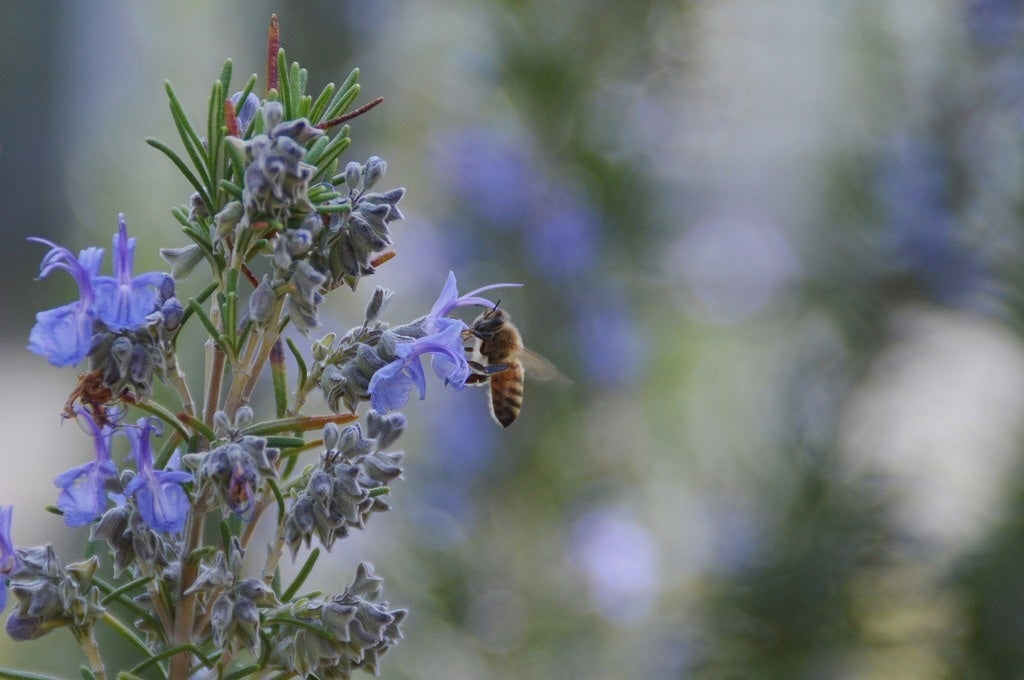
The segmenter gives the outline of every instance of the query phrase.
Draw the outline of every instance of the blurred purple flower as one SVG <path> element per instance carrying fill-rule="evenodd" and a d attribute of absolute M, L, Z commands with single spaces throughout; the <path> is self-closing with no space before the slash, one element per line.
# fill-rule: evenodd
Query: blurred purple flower
<path fill-rule="evenodd" d="M 621 625 L 634 625 L 642 621 L 655 605 L 662 578 L 659 564 L 660 553 L 657 541 L 651 532 L 627 513 L 613 508 L 602 508 L 593 510 L 579 519 L 572 528 L 570 544 L 566 547 L 571 552 L 572 562 L 586 579 L 591 600 L 601 615 L 611 622 Z"/>
<path fill-rule="evenodd" d="M 5 608 L 7 597 L 7 576 L 18 568 L 18 558 L 11 537 L 11 530 L 13 506 L 0 507 L 0 612 Z"/>
<path fill-rule="evenodd" d="M 575 306 L 576 314 L 574 321 L 575 331 L 579 343 L 589 348 L 579 356 L 591 380 L 604 387 L 626 386 L 634 383 L 645 367 L 647 355 L 647 339 L 620 295 L 609 292 L 604 295 L 590 295 L 581 298 Z"/>
<path fill-rule="evenodd" d="M 536 264 L 548 277 L 557 281 L 568 281 L 583 274 L 597 264 L 598 215 L 587 204 L 567 193 L 545 200 L 536 206 L 535 214 L 526 224 L 527 248 Z"/>
<path fill-rule="evenodd" d="M 487 308 L 493 307 L 494 303 L 488 299 L 479 297 L 478 294 L 488 290 L 505 287 L 522 287 L 520 283 L 500 283 L 483 286 L 461 296 L 458 295 L 456 276 L 450 271 L 439 297 L 432 307 L 424 324 L 424 329 L 429 333 L 437 333 L 443 326 L 442 321 L 455 309 L 462 306 L 479 306 Z"/>
<path fill-rule="evenodd" d="M 439 176 L 447 179 L 451 193 L 466 204 L 474 213 L 495 227 L 512 228 L 519 224 L 522 219 L 527 197 L 536 195 L 535 164 L 528 150 L 527 140 L 494 129 L 476 128 L 447 134 L 438 145 Z"/>
<path fill-rule="evenodd" d="M 131 443 L 132 450 L 131 455 L 136 462 L 137 474 L 125 488 L 125 495 L 134 495 L 137 507 L 144 521 L 153 529 L 160 532 L 175 533 L 183 530 L 190 506 L 188 496 L 180 484 L 193 480 L 190 473 L 170 469 L 161 471 L 153 469 L 153 457 L 150 436 L 155 429 L 152 418 L 140 418 L 136 426 L 124 429 Z"/>
<path fill-rule="evenodd" d="M 983 285 L 984 268 L 976 254 L 969 251 L 957 238 L 957 222 L 949 204 L 950 174 L 949 160 L 933 145 L 923 140 L 902 136 L 891 143 L 880 173 L 878 191 L 887 219 L 888 240 L 898 266 L 917 276 L 931 292 L 944 302 L 960 300 Z"/>
<path fill-rule="evenodd" d="M 114 478 L 117 473 L 116 467 L 111 457 L 111 441 L 117 426 L 108 423 L 101 427 L 93 418 L 89 412 L 77 404 L 74 409 L 89 428 L 93 436 L 96 460 L 87 464 L 70 469 L 54 479 L 54 485 L 61 489 L 56 506 L 62 511 L 65 524 L 72 527 L 83 526 L 100 517 L 106 509 L 107 503 L 105 480 Z"/>
<path fill-rule="evenodd" d="M 460 209 L 465 215 L 449 220 L 457 228 L 464 222 L 477 233 L 481 224 L 493 230 L 516 232 L 535 267 L 551 280 L 560 283 L 570 281 L 597 266 L 600 244 L 600 217 L 597 211 L 557 173 L 548 172 L 531 151 L 531 139 L 491 130 L 475 129 L 451 134 L 440 143 L 440 165 L 450 185 L 448 191 L 462 203 Z"/>
<path fill-rule="evenodd" d="M 91 248 L 81 251 L 77 258 L 67 249 L 60 247 L 45 239 L 31 237 L 27 240 L 48 245 L 51 249 L 42 260 L 40 268 L 40 278 L 44 278 L 56 268 L 69 272 L 79 288 L 79 300 L 57 308 L 40 312 L 36 316 L 36 323 L 30 331 L 28 349 L 44 357 L 56 366 L 73 366 L 83 359 L 88 352 L 93 334 L 94 306 L 94 295 L 92 280 L 98 273 L 103 249 Z"/>
<path fill-rule="evenodd" d="M 1024 4 L 1019 0 L 969 0 L 966 4 L 966 23 L 974 38 L 981 43 L 989 47 L 1000 47 L 1008 45 L 1017 37 L 1024 26 Z"/>
<path fill-rule="evenodd" d="M 92 282 L 95 293 L 96 315 L 110 330 L 134 329 L 143 324 L 147 315 L 154 311 L 157 301 L 157 293 L 168 276 L 161 272 L 151 272 L 133 276 L 132 272 L 136 239 L 127 237 L 125 216 L 119 213 L 119 229 L 113 238 L 114 276 L 95 276 Z"/>

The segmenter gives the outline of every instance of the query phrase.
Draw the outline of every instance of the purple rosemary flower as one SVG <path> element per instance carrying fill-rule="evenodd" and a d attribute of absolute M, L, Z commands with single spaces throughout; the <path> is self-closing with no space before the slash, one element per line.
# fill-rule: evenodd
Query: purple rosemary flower
<path fill-rule="evenodd" d="M 151 272 L 132 276 L 135 245 L 136 238 L 127 236 L 126 220 L 123 214 L 119 214 L 119 231 L 113 238 L 113 260 L 114 276 L 96 276 L 92 282 L 95 293 L 96 315 L 110 330 L 134 330 L 143 324 L 147 315 L 156 309 L 157 294 L 168 275 L 161 272 Z"/>
<path fill-rule="evenodd" d="M 117 469 L 111 457 L 111 443 L 116 427 L 113 423 L 100 426 L 86 409 L 77 405 L 73 408 L 89 428 L 93 436 L 96 460 L 87 464 L 70 469 L 54 479 L 54 483 L 61 491 L 58 497 L 57 506 L 62 511 L 66 525 L 71 527 L 84 526 L 99 518 L 107 508 L 105 480 L 116 477 Z"/>
<path fill-rule="evenodd" d="M 68 250 L 44 239 L 31 237 L 30 241 L 41 243 L 51 248 L 40 264 L 40 278 L 44 278 L 57 268 L 69 272 L 79 288 L 79 300 L 57 308 L 36 313 L 36 323 L 30 331 L 28 350 L 45 357 L 51 364 L 58 366 L 74 366 L 87 355 L 93 334 L 94 306 L 94 292 L 92 281 L 98 274 L 103 249 L 91 248 L 81 251 L 77 258 Z"/>
<path fill-rule="evenodd" d="M 465 355 L 463 335 L 469 329 L 463 321 L 447 317 L 455 308 L 474 305 L 489 308 L 495 306 L 491 300 L 477 296 L 481 292 L 503 287 L 517 287 L 523 284 L 511 283 L 492 284 L 478 288 L 462 296 L 458 294 L 456 276 L 450 271 L 441 293 L 421 326 L 427 335 L 410 342 L 398 343 L 395 347 L 396 359 L 375 372 L 369 383 L 368 389 L 373 407 L 382 412 L 396 410 L 404 406 L 413 387 L 417 388 L 421 399 L 425 398 L 425 377 L 419 356 L 423 354 L 432 354 L 432 370 L 447 385 L 456 390 L 463 388 L 470 371 Z"/>
<path fill-rule="evenodd" d="M 424 329 L 429 333 L 436 333 L 444 327 L 442 320 L 458 307 L 469 306 L 493 307 L 494 303 L 486 298 L 478 297 L 478 294 L 488 290 L 505 287 L 522 287 L 520 283 L 500 283 L 483 286 L 461 296 L 458 295 L 456 276 L 450 271 L 441 293 L 431 310 L 424 325 Z"/>
<path fill-rule="evenodd" d="M 368 390 L 373 408 L 381 412 L 393 411 L 402 408 L 406 403 L 413 387 L 417 388 L 421 400 L 425 398 L 426 382 L 420 356 L 424 354 L 433 354 L 435 359 L 432 363 L 433 370 L 445 384 L 457 390 L 462 390 L 470 372 L 463 345 L 462 334 L 466 327 L 460 320 L 442 318 L 435 321 L 441 325 L 441 331 L 408 342 L 398 343 L 395 347 L 395 353 L 398 358 L 376 371 L 369 382 Z"/>
<path fill-rule="evenodd" d="M 132 450 L 131 456 L 136 460 L 137 474 L 125 488 L 125 495 L 134 495 L 137 508 L 143 519 L 153 530 L 175 534 L 183 530 L 190 506 L 188 496 L 180 484 L 193 480 L 190 473 L 170 469 L 161 471 L 154 469 L 150 435 L 156 428 L 153 418 L 140 418 L 135 427 L 126 428 L 125 432 L 130 439 Z"/>
<path fill-rule="evenodd" d="M 7 597 L 7 576 L 18 568 L 18 558 L 13 545 L 10 533 L 11 529 L 13 506 L 0 507 L 0 612 L 5 608 Z"/>

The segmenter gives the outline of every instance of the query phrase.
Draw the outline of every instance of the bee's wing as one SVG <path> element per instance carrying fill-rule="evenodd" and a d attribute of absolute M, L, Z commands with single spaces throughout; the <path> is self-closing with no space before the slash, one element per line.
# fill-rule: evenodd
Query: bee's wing
<path fill-rule="evenodd" d="M 563 373 L 554 365 L 549 361 L 543 357 L 527 348 L 523 347 L 519 354 L 519 358 L 523 365 L 526 375 L 533 379 L 545 381 L 550 381 L 557 385 L 564 387 L 572 384 L 572 380 Z"/>

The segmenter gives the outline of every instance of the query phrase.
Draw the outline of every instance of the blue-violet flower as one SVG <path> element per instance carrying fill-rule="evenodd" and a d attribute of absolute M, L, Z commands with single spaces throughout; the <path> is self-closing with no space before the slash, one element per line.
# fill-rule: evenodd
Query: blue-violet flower
<path fill-rule="evenodd" d="M 61 491 L 58 497 L 57 506 L 62 512 L 66 525 L 73 527 L 86 525 L 102 516 L 107 506 L 107 498 L 104 481 L 116 477 L 117 470 L 111 456 L 111 443 L 116 427 L 113 423 L 98 424 L 88 411 L 79 405 L 75 405 L 74 410 L 83 420 L 92 433 L 96 455 L 95 461 L 71 469 L 54 478 L 54 483 Z"/>
<path fill-rule="evenodd" d="M 157 293 L 168 276 L 161 272 L 149 272 L 136 276 L 132 275 L 136 239 L 127 237 L 126 222 L 124 214 L 119 214 L 119 231 L 113 238 L 113 260 L 114 276 L 96 276 L 92 282 L 96 298 L 96 316 L 111 330 L 133 330 L 144 324 L 147 315 L 154 311 L 157 301 Z"/>
<path fill-rule="evenodd" d="M 45 357 L 51 364 L 58 366 L 72 366 L 78 363 L 87 355 L 93 334 L 94 308 L 94 294 L 92 280 L 97 276 L 102 256 L 102 249 L 92 247 L 82 251 L 77 258 L 68 250 L 44 239 L 31 237 L 30 241 L 41 243 L 52 248 L 41 261 L 39 278 L 43 278 L 56 269 L 67 271 L 79 286 L 79 300 L 57 308 L 36 313 L 36 323 L 30 331 L 28 350 Z"/>
<path fill-rule="evenodd" d="M 482 292 L 498 288 L 509 287 L 522 287 L 520 283 L 502 283 L 492 284 L 478 288 L 462 296 L 458 295 L 455 273 L 450 271 L 439 297 L 434 304 L 424 325 L 424 329 L 430 334 L 441 330 L 441 321 L 458 307 L 467 306 L 473 306 L 492 307 L 494 303 L 487 299 L 477 296 Z"/>
<path fill-rule="evenodd" d="M 7 597 L 7 576 L 18 568 L 18 558 L 14 548 L 10 534 L 13 510 L 13 506 L 0 507 L 0 612 L 5 608 Z"/>
<path fill-rule="evenodd" d="M 152 418 L 140 418 L 135 428 L 125 428 L 131 443 L 133 456 L 136 462 L 137 474 L 125 488 L 125 495 L 134 495 L 137 508 L 143 519 L 153 530 L 175 534 L 183 530 L 190 506 L 188 496 L 180 484 L 193 480 L 190 473 L 174 470 L 155 470 L 150 435 L 156 429 Z"/>
<path fill-rule="evenodd" d="M 395 347 L 395 353 L 398 358 L 375 372 L 369 383 L 368 390 L 373 408 L 383 413 L 403 408 L 413 387 L 417 389 L 421 399 L 425 398 L 426 383 L 420 356 L 424 354 L 433 354 L 435 359 L 432 363 L 433 370 L 445 384 L 457 390 L 462 390 L 470 373 L 461 336 L 466 327 L 463 322 L 453 319 L 439 319 L 440 331 L 409 342 L 398 343 Z"/>

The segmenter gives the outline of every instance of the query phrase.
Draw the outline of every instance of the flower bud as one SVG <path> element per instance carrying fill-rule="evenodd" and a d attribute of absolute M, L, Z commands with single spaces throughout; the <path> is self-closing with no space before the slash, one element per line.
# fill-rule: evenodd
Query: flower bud
<path fill-rule="evenodd" d="M 198 263 L 204 259 L 203 252 L 198 245 L 193 244 L 178 248 L 161 248 L 160 253 L 161 257 L 170 265 L 172 278 L 180 280 L 187 277 Z"/>
<path fill-rule="evenodd" d="M 163 318 L 163 327 L 165 331 L 172 332 L 177 330 L 180 326 L 184 315 L 184 311 L 178 299 L 174 297 L 169 297 L 164 303 L 161 309 L 161 315 Z"/>
<path fill-rule="evenodd" d="M 230 432 L 232 423 L 225 412 L 220 410 L 214 412 L 213 423 L 214 431 L 218 438 L 227 438 Z"/>
<path fill-rule="evenodd" d="M 367 161 L 363 171 L 363 185 L 366 190 L 370 189 L 386 174 L 386 162 L 381 158 L 377 156 L 371 156 Z"/>
<path fill-rule="evenodd" d="M 234 93 L 231 97 L 231 101 L 235 105 L 238 124 L 240 134 L 244 134 L 252 121 L 260 105 L 260 100 L 254 93 L 250 92 L 247 96 L 245 102 L 239 107 L 242 91 Z"/>
<path fill-rule="evenodd" d="M 234 427 L 236 431 L 244 429 L 252 423 L 254 416 L 254 412 L 252 408 L 248 406 L 242 406 L 235 412 Z"/>
<path fill-rule="evenodd" d="M 359 163 L 353 161 L 347 164 L 345 170 L 345 182 L 349 189 L 349 190 L 353 192 L 358 190 L 361 182 L 362 168 Z"/>
<path fill-rule="evenodd" d="M 275 242 L 272 257 L 273 265 L 279 270 L 284 271 L 288 270 L 292 262 L 292 258 L 288 250 L 286 240 L 284 236 L 279 236 Z"/>
<path fill-rule="evenodd" d="M 289 255 L 294 258 L 299 258 L 306 254 L 309 250 L 312 244 L 313 236 L 311 232 L 301 228 L 297 229 L 289 230 L 286 235 L 285 240 L 286 249 Z"/>
<path fill-rule="evenodd" d="M 340 439 L 340 430 L 337 424 L 333 423 L 328 423 L 324 428 L 322 438 L 325 449 L 329 451 L 336 450 Z"/>
<path fill-rule="evenodd" d="M 270 131 L 280 123 L 284 115 L 284 107 L 280 102 L 274 101 L 267 101 L 263 108 L 264 122 L 264 130 Z"/>
<path fill-rule="evenodd" d="M 392 297 L 392 291 L 382 287 L 377 286 L 364 312 L 364 327 L 367 327 L 378 319 L 379 315 Z"/>
<path fill-rule="evenodd" d="M 231 231 L 241 220 L 245 213 L 242 203 L 236 200 L 228 203 L 217 214 L 214 218 L 218 235 L 222 237 Z"/>
<path fill-rule="evenodd" d="M 378 449 L 386 449 L 397 440 L 407 425 L 407 418 L 399 412 L 394 412 L 387 414 L 381 414 L 372 409 L 367 412 L 367 422 L 368 436 L 376 439 Z"/>
<path fill-rule="evenodd" d="M 269 275 L 264 275 L 260 283 L 250 296 L 249 303 L 249 314 L 250 318 L 255 324 L 264 325 L 272 321 L 271 316 L 276 300 L 276 295 L 273 288 L 270 283 Z"/>
<path fill-rule="evenodd" d="M 307 491 L 315 498 L 320 501 L 326 500 L 331 494 L 333 487 L 330 476 L 322 470 L 316 470 L 312 475 L 307 486 Z"/>

